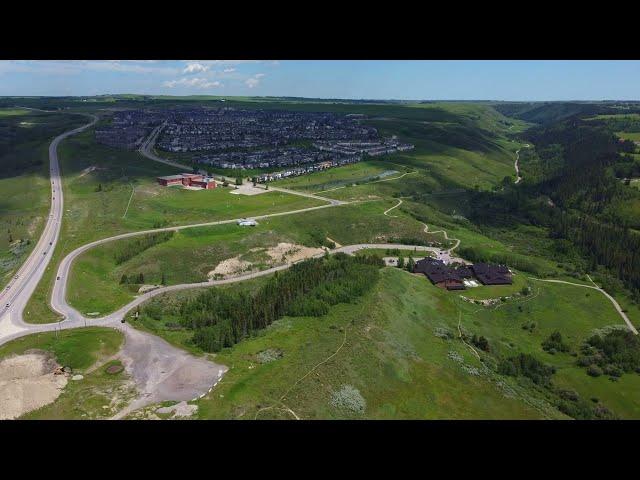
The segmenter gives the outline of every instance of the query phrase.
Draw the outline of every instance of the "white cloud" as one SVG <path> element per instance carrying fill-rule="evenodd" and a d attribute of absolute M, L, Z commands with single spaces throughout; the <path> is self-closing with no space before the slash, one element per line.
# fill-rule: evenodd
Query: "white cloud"
<path fill-rule="evenodd" d="M 229 67 L 231 68 L 225 68 L 223 71 L 223 73 L 231 73 L 236 71 L 237 69 L 233 67 Z"/>
<path fill-rule="evenodd" d="M 73 60 L 71 61 L 50 61 L 6 61 L 0 62 L 0 73 L 28 73 L 48 75 L 72 75 L 79 74 L 86 71 L 105 71 L 129 73 L 174 75 L 179 73 L 179 69 L 165 66 L 158 66 L 152 63 L 144 61 L 117 61 L 112 60 L 100 61 Z"/>
<path fill-rule="evenodd" d="M 189 74 L 194 73 L 205 72 L 209 70 L 210 66 L 208 65 L 204 65 L 200 63 L 189 63 L 185 68 L 183 71 L 184 74 Z"/>
<path fill-rule="evenodd" d="M 245 80 L 245 85 L 249 88 L 251 89 L 257 87 L 260 83 L 261 79 L 266 75 L 263 73 L 259 73 Z"/>
<path fill-rule="evenodd" d="M 125 61 L 86 61 L 82 67 L 90 70 L 99 71 L 110 71 L 130 73 L 134 73 L 147 74 L 151 73 L 156 74 L 176 74 L 178 69 L 169 67 L 159 67 L 147 62 Z"/>
<path fill-rule="evenodd" d="M 167 81 L 163 82 L 163 86 L 170 88 L 173 88 L 177 86 L 180 86 L 192 88 L 198 88 L 202 89 L 211 88 L 221 87 L 224 85 L 218 81 L 211 81 L 205 78 L 194 77 L 192 78 L 183 78 L 176 80 Z"/>

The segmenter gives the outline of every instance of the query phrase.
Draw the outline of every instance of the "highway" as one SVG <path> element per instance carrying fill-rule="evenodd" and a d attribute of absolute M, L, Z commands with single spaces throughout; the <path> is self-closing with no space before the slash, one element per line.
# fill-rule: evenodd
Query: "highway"
<path fill-rule="evenodd" d="M 51 204 L 49 216 L 40 238 L 33 250 L 11 281 L 0 294 L 0 344 L 4 338 L 16 333 L 29 331 L 33 325 L 26 324 L 22 318 L 22 313 L 49 263 L 58 240 L 64 209 L 63 194 L 61 186 L 61 180 L 60 169 L 57 154 L 57 147 L 62 140 L 72 135 L 82 132 L 96 123 L 98 119 L 93 115 L 86 115 L 92 118 L 91 122 L 78 128 L 64 133 L 55 138 L 49 147 L 51 190 Z"/>

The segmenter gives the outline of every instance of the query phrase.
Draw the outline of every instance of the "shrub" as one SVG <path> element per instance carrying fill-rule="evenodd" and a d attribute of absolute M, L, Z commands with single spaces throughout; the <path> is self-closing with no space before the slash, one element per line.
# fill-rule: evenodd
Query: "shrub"
<path fill-rule="evenodd" d="M 603 374 L 603 370 L 595 364 L 591 364 L 587 369 L 587 374 L 593 377 L 598 377 L 602 375 Z"/>
<path fill-rule="evenodd" d="M 340 390 L 333 392 L 330 404 L 336 408 L 349 411 L 360 414 L 364 413 L 366 406 L 366 402 L 364 398 L 360 393 L 358 389 L 350 385 L 343 385 Z"/>
<path fill-rule="evenodd" d="M 541 362 L 529 354 L 522 353 L 518 355 L 508 358 L 502 359 L 498 365 L 498 372 L 504 375 L 515 376 L 523 376 L 528 378 L 537 384 L 546 385 L 550 383 L 551 377 L 555 372 L 555 368 Z"/>
<path fill-rule="evenodd" d="M 474 334 L 471 341 L 473 345 L 486 352 L 490 352 L 490 346 L 487 338 L 483 336 L 478 336 Z"/>
<path fill-rule="evenodd" d="M 558 351 L 561 352 L 569 352 L 569 347 L 563 341 L 562 336 L 560 332 L 556 330 L 545 340 L 542 343 L 542 348 L 546 351 L 553 354 Z"/>

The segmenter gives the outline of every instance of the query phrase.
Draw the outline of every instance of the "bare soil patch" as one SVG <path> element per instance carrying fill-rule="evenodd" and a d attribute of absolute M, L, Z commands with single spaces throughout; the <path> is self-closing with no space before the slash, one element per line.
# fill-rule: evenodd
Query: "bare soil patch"
<path fill-rule="evenodd" d="M 268 248 L 255 248 L 248 251 L 251 253 L 264 253 L 269 259 L 267 262 L 268 266 L 273 266 L 290 263 L 294 263 L 324 253 L 324 249 L 320 248 L 307 247 L 302 245 L 284 242 L 280 242 L 276 246 Z M 257 264 L 242 259 L 243 255 L 238 256 L 224 260 L 217 265 L 216 268 L 208 273 L 209 279 L 219 279 L 232 277 L 258 270 Z"/>
<path fill-rule="evenodd" d="M 35 410 L 56 400 L 66 385 L 68 380 L 67 375 L 53 373 L 60 370 L 60 366 L 48 352 L 36 350 L 29 350 L 23 354 L 8 357 L 0 361 L 0 419 L 13 419 L 33 410 Z"/>

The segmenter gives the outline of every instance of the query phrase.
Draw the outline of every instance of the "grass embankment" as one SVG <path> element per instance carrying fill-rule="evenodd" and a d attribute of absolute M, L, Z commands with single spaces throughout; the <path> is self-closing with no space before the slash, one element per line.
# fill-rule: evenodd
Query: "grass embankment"
<path fill-rule="evenodd" d="M 215 360 L 231 367 L 219 385 L 198 403 L 200 418 L 294 418 L 287 408 L 302 418 L 567 418 L 555 408 L 554 397 L 527 379 L 498 375 L 492 368 L 499 358 L 527 352 L 558 370 L 552 380 L 556 386 L 577 391 L 584 400 L 595 398 L 621 418 L 639 418 L 640 401 L 633 393 L 640 378 L 634 374 L 625 374 L 615 383 L 604 377 L 592 378 L 574 364 L 576 360 L 570 353 L 548 354 L 540 345 L 554 330 L 559 330 L 573 353 L 598 328 L 622 323 L 613 307 L 603 296 L 571 286 L 536 284 L 531 295 L 502 303 L 497 307 L 482 307 L 460 300 L 457 294 L 434 287 L 422 276 L 409 274 L 393 267 L 381 270 L 380 279 L 372 292 L 352 303 L 336 305 L 324 317 L 284 317 L 257 335 L 217 354 Z M 332 399 L 346 384 L 355 387 L 366 402 L 364 412 L 332 406 Z M 189 331 L 166 328 L 163 323 L 142 317 L 145 327 L 179 344 L 188 345 Z M 485 336 L 491 347 L 491 354 L 476 349 L 489 367 L 485 369 L 472 351 L 458 337 L 458 320 L 468 342 L 473 334 Z M 154 301 L 177 301 L 173 294 Z M 226 288 L 251 288 L 250 283 Z"/>

